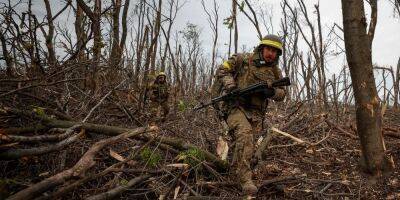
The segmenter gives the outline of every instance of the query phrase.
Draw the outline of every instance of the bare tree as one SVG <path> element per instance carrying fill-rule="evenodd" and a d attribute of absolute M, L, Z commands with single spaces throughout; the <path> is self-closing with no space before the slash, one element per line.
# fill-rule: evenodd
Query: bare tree
<path fill-rule="evenodd" d="M 391 68 L 393 81 L 394 81 L 394 86 L 393 84 L 394 90 L 394 107 L 397 111 L 399 107 L 399 98 L 400 76 L 400 57 L 399 57 L 397 65 L 396 74 L 394 77 L 393 72 L 394 72 L 393 68 Z"/>
<path fill-rule="evenodd" d="M 318 75 L 318 86 L 319 90 L 318 91 L 320 95 L 318 95 L 322 101 L 324 105 L 325 110 L 328 110 L 328 104 L 326 90 L 325 62 L 324 55 L 326 50 L 326 46 L 324 46 L 323 41 L 322 34 L 321 21 L 319 9 L 319 4 L 314 5 L 316 11 L 317 17 L 317 27 L 318 32 L 316 32 L 314 25 L 311 21 L 305 4 L 303 0 L 297 0 L 299 7 L 300 11 L 304 17 L 311 36 L 311 39 L 308 38 L 303 25 L 300 24 L 299 20 L 294 20 L 304 40 L 308 46 L 314 58 L 317 69 Z M 292 8 L 292 7 L 287 0 L 283 1 L 294 17 L 296 14 L 296 9 Z"/>
<path fill-rule="evenodd" d="M 396 12 L 398 16 L 400 19 L 400 0 L 389 0 L 389 2 L 393 4 L 393 8 L 396 16 Z"/>
<path fill-rule="evenodd" d="M 161 71 L 164 71 L 165 69 L 165 63 L 167 56 L 168 51 L 170 56 L 172 64 L 176 67 L 176 64 L 175 59 L 170 46 L 170 40 L 171 32 L 173 24 L 174 23 L 177 16 L 177 14 L 179 10 L 183 5 L 180 4 L 179 0 L 169 0 L 169 11 L 168 28 L 166 32 L 162 25 L 161 27 L 161 31 L 162 29 L 165 39 L 165 44 L 164 53 L 161 59 Z"/>
<path fill-rule="evenodd" d="M 120 36 L 119 29 L 120 20 L 119 20 L 121 5 L 121 0 L 112 0 L 113 11 L 112 12 L 112 36 L 111 40 L 112 44 L 112 48 L 109 60 L 110 62 L 110 66 L 113 68 L 117 68 L 119 64 L 120 60 L 121 50 L 119 44 L 119 38 Z"/>
<path fill-rule="evenodd" d="M 219 19 L 218 12 L 219 8 L 215 0 L 213 0 L 213 10 L 211 14 L 206 8 L 204 2 L 204 0 L 201 0 L 203 8 L 207 15 L 210 28 L 213 32 L 213 42 L 212 55 L 212 59 L 210 73 L 211 73 L 209 78 L 208 85 L 211 86 L 212 82 L 215 64 L 217 51 L 218 31 L 218 23 Z M 235 53 L 237 53 L 237 30 L 235 27 Z M 236 17 L 233 18 L 235 18 L 234 22 L 236 25 Z M 233 7 L 236 7 L 235 3 Z"/>
<path fill-rule="evenodd" d="M 77 0 L 76 11 L 75 22 L 74 27 L 75 25 L 75 32 L 77 40 L 77 47 L 78 55 L 77 57 L 78 61 L 83 61 L 84 59 L 84 47 L 83 49 L 84 38 L 86 38 L 84 28 L 85 28 L 84 21 L 83 11 Z"/>
<path fill-rule="evenodd" d="M 233 37 L 234 45 L 234 52 L 236 55 L 238 48 L 238 33 L 237 16 L 237 7 L 236 0 L 233 0 L 232 7 L 232 20 L 234 31 L 234 39 Z M 214 4 L 215 5 L 215 2 L 214 0 Z M 214 6 L 214 8 L 216 7 Z"/>
<path fill-rule="evenodd" d="M 101 30 L 101 0 L 95 0 L 94 10 L 92 11 L 88 5 L 82 0 L 77 0 L 78 5 L 82 8 L 83 11 L 90 19 L 92 21 L 91 28 L 93 35 L 93 58 L 92 71 L 89 85 L 95 92 L 97 89 L 98 75 L 97 71 L 101 56 L 101 50 L 103 45 L 102 41 Z"/>
<path fill-rule="evenodd" d="M 264 9 L 260 8 L 260 13 L 262 22 L 268 34 L 274 34 L 273 17 L 273 6 L 271 5 L 261 6 L 266 8 Z"/>
<path fill-rule="evenodd" d="M 6 72 L 7 76 L 13 77 L 13 59 L 11 55 L 10 54 L 9 50 L 7 48 L 8 45 L 7 42 L 5 35 L 5 30 L 4 32 L 1 28 L 0 30 L 0 40 L 2 47 L 2 52 L 3 57 L 6 62 Z"/>
<path fill-rule="evenodd" d="M 257 32 L 259 38 L 261 41 L 262 37 L 263 37 L 260 29 L 258 20 L 257 15 L 254 9 L 251 4 L 250 4 L 248 0 L 245 0 L 240 3 L 242 4 L 239 4 L 237 0 L 233 0 L 235 4 L 237 4 L 239 8 L 239 10 L 245 14 L 245 15 L 250 21 L 254 26 Z M 243 8 L 246 6 L 247 6 L 250 11 L 250 12 L 252 16 Z"/>
<path fill-rule="evenodd" d="M 297 10 L 291 15 L 293 16 L 289 16 L 286 8 L 286 4 L 282 3 L 281 6 L 283 13 L 283 18 L 281 18 L 281 25 L 283 46 L 282 59 L 283 69 L 286 75 L 291 77 L 293 81 L 294 80 L 298 80 L 294 76 L 289 73 L 296 71 L 293 69 L 295 62 L 298 57 L 298 46 L 297 46 L 299 35 L 299 30 L 296 25 L 295 21 L 297 21 Z M 302 65 L 303 73 L 303 77 L 306 81 L 306 73 L 304 61 Z M 292 88 L 288 88 L 288 93 L 290 94 Z M 288 95 L 288 100 L 291 100 L 291 95 Z M 267 24 L 264 25 L 268 28 Z M 308 92 L 309 87 L 307 87 Z M 272 14 L 268 15 L 271 16 Z"/>
<path fill-rule="evenodd" d="M 56 63 L 56 57 L 53 43 L 54 35 L 54 24 L 52 18 L 52 13 L 50 4 L 48 0 L 44 0 L 45 5 L 46 9 L 46 16 L 48 23 L 48 28 L 49 26 L 48 33 L 49 34 L 45 34 L 46 41 L 46 45 L 48 49 L 48 62 L 50 66 L 54 66 Z"/>
<path fill-rule="evenodd" d="M 126 0 L 124 5 L 122 17 L 122 27 L 121 40 L 120 37 L 120 12 L 122 5 L 122 1 L 120 0 L 113 0 L 112 3 L 113 10 L 112 13 L 112 35 L 110 43 L 111 43 L 111 52 L 109 60 L 110 67 L 111 67 L 107 77 L 109 77 L 111 82 L 114 82 L 115 79 L 118 78 L 118 74 L 114 71 L 113 70 L 120 68 L 123 52 L 127 35 L 127 16 L 130 0 Z"/>
<path fill-rule="evenodd" d="M 153 37 L 152 39 L 150 48 L 154 48 L 152 50 L 151 59 L 150 68 L 152 72 L 155 70 L 155 64 L 156 60 L 157 48 L 158 40 L 160 31 L 161 23 L 162 2 L 162 1 L 163 0 L 159 0 L 158 2 L 158 6 L 156 12 L 155 22 L 154 26 Z"/>
<path fill-rule="evenodd" d="M 147 37 L 149 29 L 149 27 L 144 25 L 145 5 L 143 4 L 145 4 L 143 0 L 141 0 L 136 7 L 135 12 L 137 13 L 138 17 L 137 21 L 136 38 L 135 36 L 136 44 L 136 58 L 134 76 L 134 85 L 138 87 L 139 87 L 139 78 L 140 70 L 142 63 L 142 56 L 145 49 L 146 42 L 148 38 Z"/>
<path fill-rule="evenodd" d="M 342 0 L 342 6 L 344 35 L 347 60 L 349 65 L 353 88 L 355 97 L 356 105 L 357 131 L 360 138 L 362 152 L 361 163 L 364 170 L 371 175 L 378 176 L 393 170 L 393 160 L 386 155 L 384 141 L 382 135 L 382 122 L 379 101 L 374 79 L 371 52 L 372 43 L 374 36 L 375 29 L 377 21 L 377 0 L 370 0 L 371 10 L 372 10 L 370 24 L 367 30 L 367 26 L 364 8 L 364 0 Z"/>

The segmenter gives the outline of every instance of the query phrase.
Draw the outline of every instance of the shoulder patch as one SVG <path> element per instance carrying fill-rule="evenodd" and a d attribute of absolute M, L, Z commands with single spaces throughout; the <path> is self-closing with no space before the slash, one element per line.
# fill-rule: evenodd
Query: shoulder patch
<path fill-rule="evenodd" d="M 224 69 L 226 69 L 231 70 L 232 66 L 231 65 L 228 61 L 224 61 L 222 65 L 223 65 Z"/>

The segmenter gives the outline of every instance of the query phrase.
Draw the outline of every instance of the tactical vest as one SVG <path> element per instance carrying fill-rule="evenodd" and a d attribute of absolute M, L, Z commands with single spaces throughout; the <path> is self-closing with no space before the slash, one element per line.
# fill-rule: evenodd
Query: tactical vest
<path fill-rule="evenodd" d="M 253 53 L 251 54 L 244 54 L 242 64 L 239 69 L 236 75 L 235 80 L 238 88 L 242 89 L 254 84 L 262 82 L 267 82 L 268 80 L 272 81 L 280 78 L 278 67 L 276 65 L 272 66 L 256 66 L 257 59 L 259 59 L 257 53 Z M 262 106 L 265 106 L 266 100 L 265 96 L 258 94 L 253 94 L 253 95 L 239 99 L 239 101 L 242 105 L 240 106 L 252 108 L 262 109 Z"/>
<path fill-rule="evenodd" d="M 155 98 L 154 100 L 163 101 L 167 99 L 168 97 L 168 88 L 167 84 L 162 84 L 154 83 L 154 84 L 151 88 L 152 91 Z"/>
<path fill-rule="evenodd" d="M 242 89 L 256 83 L 265 82 L 268 80 L 275 80 L 281 78 L 277 65 L 269 67 L 265 66 L 257 67 L 254 62 L 258 59 L 257 53 L 247 53 L 245 54 L 237 54 L 236 61 L 236 71 L 233 75 L 238 88 Z M 261 96 L 257 95 L 252 95 L 252 96 L 240 99 L 241 103 L 249 106 L 260 107 L 265 103 L 265 98 Z M 216 78 L 211 89 L 212 98 L 219 96 L 222 93 L 223 87 L 222 83 Z"/>

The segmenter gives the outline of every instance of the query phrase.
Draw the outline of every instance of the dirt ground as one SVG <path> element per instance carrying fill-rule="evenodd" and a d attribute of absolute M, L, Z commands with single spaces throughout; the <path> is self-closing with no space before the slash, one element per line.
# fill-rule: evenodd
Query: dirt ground
<path fill-rule="evenodd" d="M 355 132 L 354 110 L 348 107 L 343 107 L 324 112 L 316 106 L 300 103 L 287 105 L 282 103 L 270 106 L 266 118 L 266 129 L 275 127 L 297 138 L 306 141 L 306 144 L 300 144 L 289 138 L 275 133 L 267 148 L 263 153 L 263 157 L 254 168 L 254 178 L 259 188 L 257 199 L 400 199 L 399 167 L 400 159 L 400 139 L 385 135 L 385 144 L 396 165 L 394 172 L 390 175 L 375 181 L 367 178 L 360 170 L 358 163 L 360 156 L 360 145 Z M 228 172 L 212 171 L 213 166 L 196 154 L 198 161 L 181 157 L 191 153 L 175 151 L 173 147 L 163 147 L 157 142 L 147 146 L 145 142 L 133 139 L 128 139 L 104 148 L 96 157 L 97 164 L 87 172 L 87 176 L 95 174 L 118 162 L 110 153 L 112 151 L 125 158 L 135 153 L 132 163 L 123 165 L 120 171 L 112 172 L 89 181 L 62 195 L 61 199 L 83 199 L 109 190 L 117 186 L 126 184 L 131 179 L 145 173 L 154 174 L 151 178 L 129 189 L 116 197 L 122 199 L 158 199 L 160 195 L 166 195 L 166 199 L 183 199 L 198 195 L 226 199 L 241 198 L 241 191 L 237 184 L 236 178 Z M 80 158 L 95 142 L 108 137 L 100 134 L 88 133 L 77 141 L 63 150 L 32 157 L 24 157 L 14 160 L 0 161 L 0 199 L 4 198 L 73 166 Z M 195 112 L 189 109 L 194 103 L 186 103 L 187 108 L 174 108 L 169 119 L 160 125 L 158 136 L 175 137 L 215 154 L 218 137 L 223 131 L 211 108 Z M 100 106 L 94 113 L 89 122 L 131 128 L 138 127 L 138 123 L 129 118 L 113 104 L 109 103 Z M 27 126 L 40 123 L 32 119 L 10 115 L 5 115 L 1 117 L 2 128 Z M 383 120 L 384 132 L 400 130 L 400 113 L 389 109 L 385 114 Z M 41 195 L 45 197 L 55 191 L 82 178 L 77 176 L 61 185 L 50 189 Z M 30 144 L 18 143 L 11 148 L 31 148 L 50 144 L 44 142 Z M 185 170 L 167 168 L 169 164 L 183 163 L 191 164 L 189 168 Z M 145 123 L 148 118 L 145 114 L 135 113 L 134 107 L 128 107 L 138 121 Z M 23 134 L 26 136 L 50 133 L 47 129 Z M 83 118 L 77 105 L 71 112 L 77 118 Z M 256 138 L 267 135 L 265 131 L 256 135 Z M 151 152 L 151 157 L 146 157 L 145 151 Z M 332 124 L 325 123 L 327 118 Z M 2 149 L 8 148 L 1 144 Z"/>

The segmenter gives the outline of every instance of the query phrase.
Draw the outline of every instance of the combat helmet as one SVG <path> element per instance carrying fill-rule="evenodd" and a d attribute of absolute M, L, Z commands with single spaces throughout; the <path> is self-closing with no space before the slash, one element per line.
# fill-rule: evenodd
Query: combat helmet
<path fill-rule="evenodd" d="M 166 76 L 165 72 L 162 71 L 158 73 L 156 77 L 158 78 L 158 77 L 162 76 L 166 77 Z"/>
<path fill-rule="evenodd" d="M 261 50 L 263 46 L 268 46 L 276 48 L 278 51 L 278 55 L 282 55 L 283 48 L 283 44 L 281 38 L 279 36 L 271 34 L 264 36 L 260 42 L 257 48 L 259 51 Z"/>

